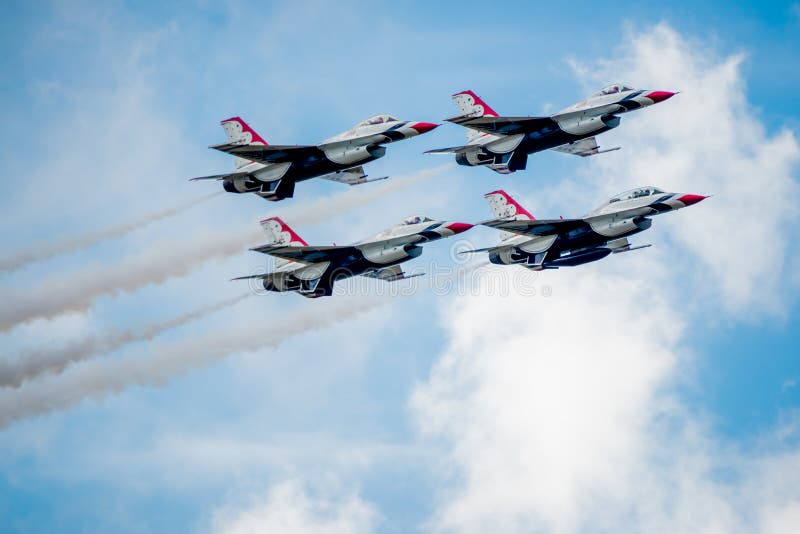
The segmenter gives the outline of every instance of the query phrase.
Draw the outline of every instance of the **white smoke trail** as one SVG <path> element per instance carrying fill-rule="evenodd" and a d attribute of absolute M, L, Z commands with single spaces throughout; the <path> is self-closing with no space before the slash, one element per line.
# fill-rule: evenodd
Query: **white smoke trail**
<path fill-rule="evenodd" d="M 86 361 L 72 366 L 61 374 L 29 382 L 17 389 L 0 389 L 0 430 L 14 421 L 53 411 L 67 408 L 89 397 L 99 399 L 133 386 L 158 387 L 174 377 L 225 358 L 236 353 L 251 352 L 264 347 L 276 347 L 290 337 L 340 323 L 377 306 L 386 300 L 341 298 L 326 302 L 316 302 L 302 311 L 285 316 L 281 322 L 260 322 L 257 329 L 251 324 L 242 324 L 237 328 L 223 328 L 206 335 L 167 344 L 152 343 L 146 352 L 133 356 Z"/>
<path fill-rule="evenodd" d="M 182 240 L 156 243 L 136 255 L 125 258 L 115 265 L 92 266 L 78 272 L 49 279 L 35 288 L 3 295 L 0 310 L 0 332 L 37 318 L 50 318 L 64 313 L 85 311 L 100 296 L 129 292 L 146 285 L 160 283 L 170 278 L 184 275 L 206 261 L 242 253 L 247 246 L 255 244 L 264 236 L 256 223 L 235 231 L 200 234 Z M 410 186 L 421 180 L 441 173 L 454 165 L 446 164 L 376 186 L 359 186 L 346 192 L 280 210 L 276 213 L 298 225 L 316 224 L 375 199 Z"/>
<path fill-rule="evenodd" d="M 235 304 L 252 295 L 252 293 L 247 293 L 208 305 L 168 320 L 146 326 L 138 330 L 112 331 L 96 336 L 90 336 L 55 349 L 34 349 L 21 353 L 13 361 L 0 361 L 0 387 L 17 387 L 39 375 L 60 373 L 68 366 L 77 362 L 89 359 L 95 356 L 111 352 L 127 344 L 139 341 L 150 340 L 162 332 L 177 327 Z"/>
<path fill-rule="evenodd" d="M 33 262 L 40 261 L 58 255 L 74 252 L 86 248 L 103 241 L 120 237 L 137 229 L 152 223 L 181 213 L 222 193 L 219 191 L 194 199 L 182 204 L 159 211 L 147 214 L 136 220 L 111 226 L 80 236 L 60 240 L 56 242 L 46 243 L 34 246 L 26 250 L 18 251 L 0 258 L 0 271 L 13 271 Z"/>

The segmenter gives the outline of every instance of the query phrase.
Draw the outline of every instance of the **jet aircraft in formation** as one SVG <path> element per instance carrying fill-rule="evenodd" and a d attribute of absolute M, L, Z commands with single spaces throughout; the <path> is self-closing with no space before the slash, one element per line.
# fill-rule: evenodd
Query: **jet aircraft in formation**
<path fill-rule="evenodd" d="M 673 96 L 673 92 L 634 89 L 620 84 L 614 84 L 597 91 L 584 100 L 547 117 L 502 117 L 470 89 L 456 94 L 452 97 L 462 115 L 445 120 L 468 128 L 466 145 L 426 151 L 429 155 L 453 153 L 458 164 L 468 166 L 485 166 L 501 174 L 506 174 L 526 169 L 528 154 L 550 149 L 584 157 L 619 149 L 619 146 L 601 151 L 594 136 L 619 126 L 621 119 L 619 115 L 661 102 Z"/>
<path fill-rule="evenodd" d="M 469 252 L 487 251 L 492 264 L 519 264 L 534 270 L 552 269 L 583 264 L 599 260 L 613 253 L 621 253 L 652 246 L 648 244 L 633 247 L 626 238 L 650 228 L 654 215 L 677 210 L 697 203 L 708 197 L 693 194 L 669 193 L 655 187 L 648 186 L 627 191 L 612 198 L 582 218 L 541 220 L 535 218 L 523 207 L 504 191 L 498 190 L 485 195 L 496 218 L 479 224 L 504 231 L 499 245 Z"/>
<path fill-rule="evenodd" d="M 627 238 L 651 227 L 651 216 L 696 204 L 706 196 L 666 192 L 655 187 L 641 187 L 616 196 L 582 218 L 542 220 L 535 218 L 508 194 L 500 189 L 485 195 L 496 218 L 479 224 L 502 230 L 500 244 L 467 252 L 486 252 L 492 264 L 521 265 L 533 270 L 554 269 L 597 261 L 609 255 L 644 248 L 651 244 L 632 246 Z M 446 121 L 468 128 L 466 145 L 425 152 L 454 154 L 457 163 L 468 166 L 484 166 L 503 174 L 526 169 L 528 154 L 550 149 L 584 157 L 620 149 L 616 147 L 601 150 L 594 136 L 619 126 L 621 114 L 665 101 L 677 93 L 634 89 L 617 83 L 594 93 L 584 100 L 547 117 L 501 117 L 470 89 L 452 96 L 461 114 Z M 235 156 L 235 172 L 192 179 L 221 181 L 226 192 L 253 193 L 273 202 L 294 196 L 296 182 L 318 177 L 355 186 L 387 177 L 368 179 L 362 165 L 386 155 L 386 144 L 426 133 L 438 126 L 428 122 L 403 121 L 386 114 L 378 115 L 316 145 L 270 145 L 238 116 L 221 122 L 229 141 L 210 147 Z M 466 223 L 438 221 L 417 215 L 371 237 L 347 246 L 310 246 L 278 217 L 271 217 L 260 221 L 271 242 L 251 249 L 275 257 L 273 271 L 234 279 L 259 279 L 266 291 L 293 292 L 312 298 L 331 295 L 335 281 L 359 275 L 391 282 L 418 276 L 405 274 L 399 264 L 420 256 L 422 244 L 464 232 L 474 225 Z"/>
<path fill-rule="evenodd" d="M 331 295 L 335 281 L 359 275 L 391 282 L 409 278 L 419 275 L 406 276 L 399 264 L 422 255 L 422 244 L 461 233 L 471 228 L 472 224 L 438 221 L 422 216 L 413 216 L 392 227 L 352 245 L 342 246 L 310 246 L 277 216 L 260 221 L 271 242 L 251 250 L 275 257 L 274 271 L 268 273 L 241 277 L 233 279 L 261 279 L 265 290 L 280 292 L 292 291 L 311 298 Z"/>
<path fill-rule="evenodd" d="M 368 180 L 362 164 L 381 158 L 386 152 L 385 144 L 413 137 L 431 131 L 439 125 L 426 122 L 402 121 L 390 115 L 384 114 L 366 119 L 353 127 L 316 145 L 270 145 L 241 118 L 235 117 L 221 121 L 229 142 L 210 147 L 235 156 L 235 172 L 195 178 L 191 180 L 221 180 L 225 190 L 232 193 L 253 193 L 268 200 L 277 201 L 293 197 L 296 182 L 318 177 L 351 185 L 357 185 L 383 178 Z"/>

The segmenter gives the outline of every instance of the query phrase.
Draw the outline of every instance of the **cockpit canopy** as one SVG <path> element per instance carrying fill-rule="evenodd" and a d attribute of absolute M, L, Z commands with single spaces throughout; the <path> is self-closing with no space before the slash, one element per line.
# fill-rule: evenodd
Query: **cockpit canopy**
<path fill-rule="evenodd" d="M 416 215 L 417 216 L 411 216 L 406 218 L 402 221 L 401 225 L 410 225 L 419 224 L 425 222 L 431 222 L 434 220 L 428 217 Z"/>
<path fill-rule="evenodd" d="M 381 114 L 367 119 L 356 125 L 356 127 L 360 127 L 381 124 L 389 122 L 396 122 L 399 120 L 391 115 L 385 114 Z"/>
<path fill-rule="evenodd" d="M 614 94 L 622 92 L 629 91 L 633 90 L 633 89 L 622 84 L 612 84 L 590 95 L 590 98 L 597 97 Z"/>
<path fill-rule="evenodd" d="M 620 194 L 608 200 L 609 204 L 623 200 L 627 200 L 659 194 L 663 194 L 665 192 L 658 188 L 650 186 L 630 190 Z"/>

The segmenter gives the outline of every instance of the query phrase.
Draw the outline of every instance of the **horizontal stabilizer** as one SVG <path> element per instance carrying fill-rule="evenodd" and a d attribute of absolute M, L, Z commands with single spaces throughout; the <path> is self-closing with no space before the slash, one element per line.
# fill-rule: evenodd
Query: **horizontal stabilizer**
<path fill-rule="evenodd" d="M 502 135 L 511 135 L 535 132 L 548 129 L 558 128 L 557 124 L 549 117 L 495 117 L 491 116 L 475 117 L 466 116 L 454 117 L 446 120 L 463 126 L 491 134 Z"/>

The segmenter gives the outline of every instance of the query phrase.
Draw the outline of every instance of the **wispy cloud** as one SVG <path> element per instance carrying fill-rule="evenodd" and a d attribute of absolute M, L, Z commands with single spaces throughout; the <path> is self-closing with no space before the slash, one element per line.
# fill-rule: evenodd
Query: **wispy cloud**
<path fill-rule="evenodd" d="M 654 221 L 653 250 L 580 268 L 545 273 L 554 295 L 545 302 L 515 294 L 502 299 L 486 295 L 461 298 L 441 308 L 451 340 L 412 402 L 423 436 L 447 448 L 441 459 L 439 502 L 430 524 L 433 531 L 580 532 L 585 530 L 651 532 L 698 531 L 742 532 L 791 530 L 798 508 L 800 481 L 795 468 L 800 450 L 777 437 L 750 454 L 729 450 L 728 443 L 709 432 L 705 422 L 676 395 L 674 387 L 692 373 L 691 348 L 710 318 L 723 316 L 737 322 L 763 319 L 793 303 L 794 292 L 785 292 L 798 190 L 797 175 L 800 148 L 792 131 L 769 135 L 746 102 L 740 56 L 718 57 L 710 49 L 663 24 L 627 35 L 617 56 L 575 70 L 587 86 L 618 78 L 651 89 L 680 89 L 684 92 L 664 104 L 625 117 L 619 130 L 606 134 L 622 145 L 624 150 L 594 160 L 589 174 L 536 193 L 548 203 L 586 203 L 591 194 L 599 200 L 621 190 L 650 183 L 676 191 L 716 195 L 707 204 Z"/>
<path fill-rule="evenodd" d="M 273 485 L 265 495 L 251 496 L 246 506 L 219 508 L 214 513 L 213 520 L 214 532 L 237 534 L 260 532 L 283 532 L 297 534 L 313 533 L 336 534 L 360 534 L 373 532 L 377 522 L 378 514 L 374 507 L 352 492 L 344 493 L 341 488 L 326 488 L 311 494 L 303 482 L 297 479 L 289 479 Z"/>

